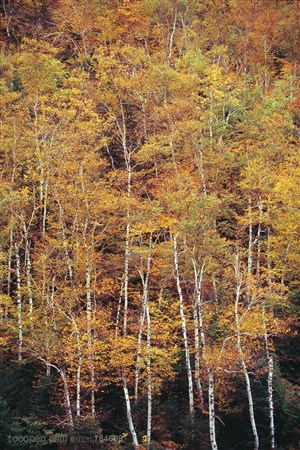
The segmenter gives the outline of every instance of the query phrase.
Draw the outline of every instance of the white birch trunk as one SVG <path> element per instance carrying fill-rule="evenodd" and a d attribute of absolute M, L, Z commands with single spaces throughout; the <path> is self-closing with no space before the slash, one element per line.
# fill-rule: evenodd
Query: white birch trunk
<path fill-rule="evenodd" d="M 128 309 L 128 296 L 129 274 L 129 268 L 130 246 L 130 210 L 128 205 L 128 207 L 126 215 L 127 219 L 126 229 L 125 248 L 124 273 L 124 304 L 123 327 L 123 337 L 126 337 L 127 333 Z M 132 417 L 130 398 L 126 378 L 125 368 L 122 367 L 122 375 L 123 387 L 125 398 L 126 407 L 128 423 L 130 432 L 132 437 L 134 448 L 138 449 L 139 446 Z M 131 170 L 129 165 L 128 172 L 128 198 L 130 197 L 131 189 Z"/>
<path fill-rule="evenodd" d="M 264 331 L 264 339 L 268 370 L 267 387 L 268 385 L 268 404 L 269 416 L 270 438 L 271 450 L 275 450 L 275 437 L 274 414 L 273 389 L 273 385 L 274 363 L 273 358 L 269 350 L 269 342 L 267 330 L 267 325 L 265 315 L 265 305 L 263 302 L 262 309 L 262 316 Z M 257 235 L 258 248 L 257 253 L 257 277 L 260 282 L 260 241 L 262 225 L 263 204 L 260 198 L 258 206 L 259 208 L 259 223 Z M 267 260 L 268 270 L 270 270 L 269 253 L 269 246 L 270 230 L 268 227 L 268 231 L 267 238 L 268 239 L 267 246 Z M 271 290 L 271 282 L 269 279 L 269 290 Z M 269 272 L 268 279 L 270 276 Z"/>
<path fill-rule="evenodd" d="M 174 18 L 172 28 L 170 35 L 169 42 L 168 62 L 169 65 L 170 63 L 173 51 L 173 41 L 176 28 L 177 15 L 177 11 L 176 9 L 174 16 Z"/>
<path fill-rule="evenodd" d="M 25 232 L 25 259 L 26 277 L 27 289 L 29 308 L 29 313 L 30 327 L 32 331 L 33 325 L 33 299 L 31 283 L 31 265 L 30 252 L 30 248 L 28 240 L 27 232 Z"/>
<path fill-rule="evenodd" d="M 140 375 L 140 360 L 142 356 L 142 336 L 145 318 L 147 310 L 147 305 L 149 300 L 148 295 L 148 287 L 150 271 L 151 258 L 152 236 L 151 232 L 149 242 L 149 252 L 147 260 L 147 271 L 145 277 L 142 270 L 139 271 L 142 282 L 143 288 L 143 292 L 142 299 L 143 297 L 142 306 L 140 317 L 140 325 L 138 335 L 137 355 L 135 377 L 135 391 L 134 398 L 136 403 L 138 399 L 139 373 Z"/>
<path fill-rule="evenodd" d="M 51 315 L 53 328 L 56 332 L 57 328 L 56 324 L 55 307 L 54 299 L 55 293 L 55 277 L 52 278 L 51 288 L 51 292 L 49 304 L 51 309 Z"/>
<path fill-rule="evenodd" d="M 184 341 L 186 364 L 188 383 L 189 407 L 191 421 L 193 424 L 194 418 L 194 412 L 195 414 L 194 404 L 193 383 L 191 365 L 189 347 L 187 334 L 186 321 L 184 310 L 183 296 L 180 282 L 179 269 L 178 253 L 177 240 L 177 235 L 173 235 L 174 257 L 174 261 L 175 277 L 179 299 L 180 311 L 181 322 L 182 328 L 182 332 Z"/>
<path fill-rule="evenodd" d="M 250 300 L 250 279 L 252 271 L 253 259 L 253 235 L 252 214 L 252 201 L 251 196 L 249 196 L 248 201 L 248 209 L 249 225 L 248 230 L 249 234 L 248 247 L 248 253 L 247 272 L 246 299 L 249 304 Z"/>
<path fill-rule="evenodd" d="M 140 362 L 142 355 L 142 337 L 143 329 L 145 318 L 145 303 L 143 300 L 142 311 L 141 309 L 140 320 L 140 325 L 138 334 L 137 353 L 136 365 L 135 376 L 135 388 L 134 397 L 136 404 L 138 400 L 139 377 L 140 373 Z"/>
<path fill-rule="evenodd" d="M 212 450 L 218 450 L 218 448 L 216 440 L 215 419 L 215 407 L 214 386 L 214 375 L 212 370 L 208 370 L 208 379 L 209 383 L 208 387 L 209 389 L 208 393 L 209 397 L 209 422 L 210 438 L 211 446 Z"/>
<path fill-rule="evenodd" d="M 11 292 L 11 279 L 12 265 L 13 247 L 13 230 L 11 226 L 10 231 L 10 245 L 8 253 L 8 266 L 7 285 L 7 294 L 10 298 Z"/>
<path fill-rule="evenodd" d="M 79 417 L 81 416 L 81 370 L 83 362 L 83 355 L 81 347 L 80 336 L 76 321 L 75 321 L 74 317 L 72 317 L 72 321 L 75 329 L 76 330 L 77 346 L 77 350 L 78 358 L 76 374 L 76 416 Z"/>
<path fill-rule="evenodd" d="M 265 318 L 265 310 L 263 307 L 263 317 L 265 333 L 265 342 L 266 352 L 268 364 L 268 402 L 269 412 L 270 428 L 271 450 L 275 449 L 275 435 L 274 414 L 273 391 L 273 381 L 274 365 L 273 358 L 269 352 L 269 348 L 267 330 Z M 270 227 L 268 227 L 267 232 L 267 258 L 268 278 L 269 294 L 273 293 L 272 292 L 272 276 L 271 269 L 270 246 Z M 270 212 L 268 207 L 268 214 L 270 218 Z M 289 247 L 289 243 L 288 242 L 287 252 Z"/>
<path fill-rule="evenodd" d="M 271 450 L 275 450 L 275 435 L 274 416 L 274 412 L 273 391 L 273 375 L 274 369 L 273 358 L 269 353 L 268 358 L 268 394 L 269 412 L 270 428 L 270 432 Z"/>
<path fill-rule="evenodd" d="M 42 290 L 41 294 L 42 298 L 42 304 L 44 307 L 44 311 L 45 329 L 47 330 L 50 325 L 48 322 L 48 311 L 47 304 L 50 308 L 51 317 L 53 328 L 56 329 L 55 321 L 55 317 L 53 309 L 53 303 L 54 287 L 55 277 L 52 278 L 52 284 L 50 302 L 48 296 L 46 293 L 46 273 L 45 260 L 42 263 Z M 45 336 L 46 344 L 46 349 L 47 357 L 49 359 L 50 352 L 49 337 L 47 332 Z M 46 376 L 50 378 L 51 371 L 51 367 L 54 365 L 49 364 L 48 359 L 45 361 L 46 367 Z"/>
<path fill-rule="evenodd" d="M 267 336 L 265 337 L 266 341 L 267 358 L 268 362 L 268 400 L 269 412 L 270 434 L 271 450 L 275 450 L 275 435 L 274 416 L 274 412 L 273 391 L 273 382 L 274 366 L 273 357 L 270 355 L 268 347 L 268 341 Z"/>
<path fill-rule="evenodd" d="M 44 186 L 43 204 L 43 208 L 42 225 L 42 233 L 44 237 L 46 230 L 47 209 L 48 189 L 48 178 L 46 178 Z"/>
<path fill-rule="evenodd" d="M 200 350 L 199 327 L 199 322 L 198 315 L 197 306 L 195 303 L 193 306 L 194 332 L 194 336 L 195 356 L 195 383 L 199 400 L 200 405 L 200 409 L 203 411 L 204 406 L 203 393 L 200 374 Z"/>
<path fill-rule="evenodd" d="M 124 271 L 124 307 L 123 328 L 123 335 L 127 333 L 128 309 L 128 293 L 129 273 L 129 269 L 130 247 L 130 207 L 128 206 L 126 214 L 126 221 L 127 219 L 126 227 L 125 248 Z M 129 161 L 128 172 L 128 200 L 131 195 L 131 170 L 130 163 Z"/>
<path fill-rule="evenodd" d="M 146 305 L 147 329 L 147 449 L 149 450 L 151 443 L 152 421 L 152 388 L 151 365 L 151 326 L 149 306 L 149 298 Z"/>
<path fill-rule="evenodd" d="M 60 369 L 59 372 L 61 376 L 63 382 L 65 398 L 65 404 L 67 416 L 70 428 L 73 429 L 74 429 L 74 423 L 72 410 L 71 406 L 70 395 L 67 381 L 66 376 L 64 369 Z"/>
<path fill-rule="evenodd" d="M 193 262 L 195 280 L 196 294 L 196 302 L 198 315 L 200 340 L 202 353 L 202 357 L 205 365 L 208 376 L 208 391 L 209 413 L 209 426 L 210 438 L 211 446 L 212 450 L 217 450 L 218 448 L 216 438 L 215 415 L 215 408 L 214 385 L 214 374 L 212 370 L 209 366 L 207 361 L 206 352 L 206 347 L 204 330 L 201 298 L 202 284 L 204 274 L 205 264 L 205 260 L 202 264 L 200 271 L 197 268 L 196 262 L 195 258 L 192 258 L 192 264 Z M 203 403 L 203 410 L 204 408 L 204 400 Z M 203 392 L 202 394 L 202 398 L 203 400 Z"/>
<path fill-rule="evenodd" d="M 132 437 L 134 449 L 138 450 L 139 446 L 137 437 L 132 417 L 131 409 L 131 405 L 127 384 L 125 370 L 126 369 L 122 368 L 122 373 L 123 389 L 125 398 L 127 417 L 130 432 Z"/>
<path fill-rule="evenodd" d="M 210 98 L 210 107 L 209 124 L 209 132 L 210 144 L 211 150 L 213 147 L 213 94 L 211 89 L 209 94 Z"/>
<path fill-rule="evenodd" d="M 86 249 L 86 298 L 87 302 L 86 304 L 87 326 L 88 353 L 89 364 L 90 368 L 91 382 L 91 414 L 93 418 L 95 415 L 95 375 L 93 347 L 92 330 L 92 326 L 91 322 L 92 318 L 92 306 L 91 283 L 91 278 L 89 257 L 88 253 L 88 249 Z"/>
<path fill-rule="evenodd" d="M 76 374 L 76 416 L 79 417 L 81 416 L 81 370 L 83 362 L 83 355 L 80 337 L 80 332 L 78 328 L 77 323 L 71 309 L 70 309 L 68 314 L 62 309 L 60 307 L 60 312 L 69 320 L 71 321 L 74 327 L 76 335 L 77 347 L 77 356 L 78 358 Z M 54 295 L 52 301 L 53 309 L 54 313 Z M 54 288 L 54 283 L 52 285 Z"/>
<path fill-rule="evenodd" d="M 269 342 L 267 330 L 267 326 L 265 316 L 265 306 L 263 306 L 262 314 L 263 318 L 264 334 L 264 338 L 266 355 L 268 367 L 268 377 L 267 381 L 268 391 L 268 404 L 269 416 L 270 438 L 271 450 L 275 450 L 275 436 L 274 413 L 273 387 L 274 365 L 274 361 L 269 349 Z"/>
<path fill-rule="evenodd" d="M 23 346 L 23 331 L 22 310 L 22 306 L 21 283 L 21 271 L 20 262 L 19 247 L 16 243 L 15 245 L 16 265 L 16 270 L 17 292 L 17 306 L 18 328 L 18 362 L 20 363 L 22 362 Z"/>
<path fill-rule="evenodd" d="M 83 355 L 82 351 L 80 338 L 80 334 L 75 318 L 74 318 L 71 313 L 71 320 L 73 324 L 76 331 L 77 349 L 78 360 L 76 374 L 76 416 L 79 417 L 81 416 L 81 370 L 83 362 Z"/>
<path fill-rule="evenodd" d="M 44 193 L 44 174 L 43 161 L 41 160 L 39 161 L 40 167 L 40 189 L 39 208 L 39 226 L 41 231 L 43 232 L 43 209 L 44 201 L 43 203 Z"/>
<path fill-rule="evenodd" d="M 131 212 L 129 203 L 131 196 L 131 179 L 132 175 L 131 154 L 127 147 L 125 114 L 124 113 L 122 101 L 119 97 L 119 102 L 122 118 L 121 125 L 117 120 L 116 123 L 120 134 L 127 172 L 127 190 L 128 204 L 126 214 L 126 227 L 125 244 L 124 267 L 124 301 L 123 324 L 123 337 L 126 337 L 127 333 L 128 309 L 128 296 L 129 274 L 130 243 L 130 228 Z M 130 398 L 127 383 L 125 369 L 123 365 L 121 369 L 122 373 L 123 388 L 125 399 L 127 416 L 129 428 L 132 438 L 134 449 L 139 449 L 138 441 L 132 417 Z"/>
<path fill-rule="evenodd" d="M 115 329 L 115 340 L 118 336 L 119 329 L 119 325 L 121 314 L 122 300 L 124 285 L 124 281 L 122 281 L 119 298 L 118 302 L 117 313 Z"/>
<path fill-rule="evenodd" d="M 238 256 L 237 255 L 235 265 L 235 271 L 237 282 L 236 290 L 235 309 L 235 322 L 236 326 L 237 348 L 239 353 L 245 380 L 248 401 L 250 420 L 253 435 L 254 439 L 254 450 L 259 450 L 259 438 L 256 425 L 254 410 L 253 400 L 250 380 L 246 365 L 242 346 L 240 328 L 240 321 L 238 309 L 240 298 L 242 282 L 240 273 Z"/>
<path fill-rule="evenodd" d="M 201 297 L 202 283 L 204 272 L 205 263 L 203 263 L 199 275 L 196 267 L 196 263 L 194 257 L 192 260 L 194 268 L 195 280 L 196 297 L 193 306 L 194 325 L 195 347 L 195 378 L 196 386 L 199 398 L 201 410 L 204 410 L 204 400 L 200 374 L 200 351 L 202 351 L 204 361 L 206 360 L 205 355 L 205 341 L 204 336 L 202 315 L 201 302 Z"/>
<path fill-rule="evenodd" d="M 75 320 L 73 317 L 73 321 L 76 331 L 77 342 L 78 352 L 78 359 L 76 375 L 76 413 L 77 417 L 80 417 L 81 413 L 81 371 L 83 360 L 83 356 L 81 348 L 80 338 L 80 334 Z"/>
<path fill-rule="evenodd" d="M 45 340 L 46 341 L 45 344 L 47 357 L 48 359 L 50 351 L 49 348 L 49 338 L 47 334 L 46 333 Z M 45 360 L 46 370 L 46 377 L 49 378 L 51 374 L 51 367 L 47 360 Z M 48 327 L 48 321 L 46 313 L 45 315 L 45 328 L 47 331 Z"/>
<path fill-rule="evenodd" d="M 263 204 L 260 198 L 258 205 L 259 211 L 259 222 L 258 227 L 256 240 L 257 244 L 257 261 L 256 265 L 257 277 L 259 280 L 260 276 L 260 265 L 261 245 L 261 241 L 260 243 L 261 238 L 262 224 L 263 208 Z"/>
<path fill-rule="evenodd" d="M 76 413 L 77 417 L 80 417 L 81 413 L 81 373 L 82 359 L 82 355 L 79 355 L 78 364 L 77 363 L 76 382 Z"/>
<path fill-rule="evenodd" d="M 63 220 L 64 211 L 60 201 L 57 198 L 57 202 L 59 206 L 59 215 L 60 219 L 61 229 L 63 244 L 63 248 L 66 259 L 70 281 L 71 280 L 73 279 L 73 271 L 72 266 L 67 244 L 67 240 L 66 236 L 64 218 Z"/>

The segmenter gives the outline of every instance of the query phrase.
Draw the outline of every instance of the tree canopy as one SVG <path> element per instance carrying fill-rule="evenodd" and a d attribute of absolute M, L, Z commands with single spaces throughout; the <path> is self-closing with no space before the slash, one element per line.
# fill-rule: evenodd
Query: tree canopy
<path fill-rule="evenodd" d="M 74 438 L 90 438 L 75 448 L 147 449 L 295 449 L 299 443 L 299 338 L 297 334 L 300 288 L 300 203 L 299 88 L 300 8 L 298 0 L 3 0 L 1 4 L 1 78 L 0 279 L 0 366 L 2 381 L 0 396 L 0 439 L 2 448 L 73 448 Z"/>

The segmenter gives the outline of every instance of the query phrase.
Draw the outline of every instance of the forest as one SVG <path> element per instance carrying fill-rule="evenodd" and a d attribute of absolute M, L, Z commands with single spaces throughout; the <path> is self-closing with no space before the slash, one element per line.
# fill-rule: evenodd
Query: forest
<path fill-rule="evenodd" d="M 0 449 L 75 450 L 296 450 L 300 444 L 299 323 L 300 275 L 300 117 L 299 112 L 300 0 L 1 0 L 0 61 L 1 118 L 0 183 Z"/>

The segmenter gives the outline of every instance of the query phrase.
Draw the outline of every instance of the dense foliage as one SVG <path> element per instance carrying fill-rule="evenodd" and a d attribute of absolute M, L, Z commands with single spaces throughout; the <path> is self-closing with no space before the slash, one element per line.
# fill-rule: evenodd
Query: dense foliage
<path fill-rule="evenodd" d="M 31 448 L 66 448 L 64 440 L 55 445 L 55 436 L 92 437 L 89 443 L 76 444 L 74 449 L 96 448 L 100 438 L 115 435 L 98 448 L 123 449 L 296 449 L 298 440 L 299 400 L 297 316 L 300 292 L 300 221 L 299 94 L 300 1 L 294 0 L 5 0 L 1 2 L 1 159 L 0 244 L 1 266 L 0 325 L 1 355 L 0 432 L 1 448 L 25 448 L 31 435 Z"/>

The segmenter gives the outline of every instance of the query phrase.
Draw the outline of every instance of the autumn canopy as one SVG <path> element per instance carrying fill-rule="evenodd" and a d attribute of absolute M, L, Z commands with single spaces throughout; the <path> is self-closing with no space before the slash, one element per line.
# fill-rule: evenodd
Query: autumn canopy
<path fill-rule="evenodd" d="M 1 0 L 1 68 L 0 291 L 0 448 L 146 450 L 173 449 L 199 450 L 296 449 L 299 414 L 299 339 L 296 334 L 300 292 L 300 205 L 299 86 L 300 2 L 291 0 Z"/>

